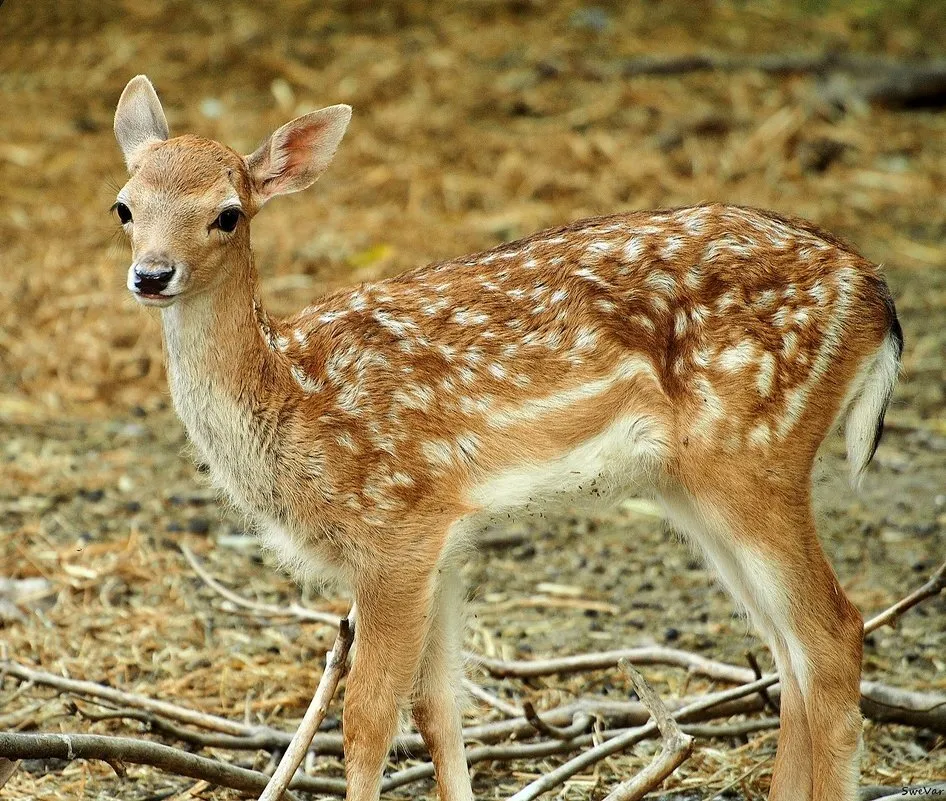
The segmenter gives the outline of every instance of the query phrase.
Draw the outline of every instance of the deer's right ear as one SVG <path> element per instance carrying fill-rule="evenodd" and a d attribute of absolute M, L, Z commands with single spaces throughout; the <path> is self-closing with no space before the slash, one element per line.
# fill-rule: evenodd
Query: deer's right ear
<path fill-rule="evenodd" d="M 302 116 L 283 126 L 274 133 L 252 154 L 246 157 L 253 186 L 254 199 L 258 208 L 274 196 L 300 191 L 314 183 L 331 161 L 351 119 L 351 108 L 346 105 L 335 105 Z"/>
<path fill-rule="evenodd" d="M 124 155 L 127 166 L 132 169 L 143 146 L 153 142 L 166 140 L 169 136 L 168 124 L 158 97 L 149 79 L 143 75 L 138 75 L 128 83 L 122 93 L 117 106 L 114 121 L 114 132 L 119 145 Z"/>

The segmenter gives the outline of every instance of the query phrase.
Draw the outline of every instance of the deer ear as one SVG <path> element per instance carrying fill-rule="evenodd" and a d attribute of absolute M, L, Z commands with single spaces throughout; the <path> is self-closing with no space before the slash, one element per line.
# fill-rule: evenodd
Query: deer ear
<path fill-rule="evenodd" d="M 124 155 L 127 166 L 132 169 L 143 146 L 153 142 L 166 140 L 169 136 L 168 124 L 158 97 L 149 79 L 143 75 L 138 75 L 128 83 L 122 93 L 117 106 L 114 121 L 114 132 L 119 145 Z"/>
<path fill-rule="evenodd" d="M 257 207 L 273 197 L 303 190 L 315 182 L 331 161 L 350 121 L 352 110 L 348 105 L 334 105 L 302 116 L 279 128 L 253 153 L 246 157 Z"/>

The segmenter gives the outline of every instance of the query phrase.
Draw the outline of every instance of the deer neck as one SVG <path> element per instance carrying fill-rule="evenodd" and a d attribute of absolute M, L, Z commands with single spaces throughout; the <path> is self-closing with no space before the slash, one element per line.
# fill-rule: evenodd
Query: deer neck
<path fill-rule="evenodd" d="M 224 282 L 209 290 L 184 298 L 162 311 L 162 318 L 170 387 L 173 403 L 192 441 L 212 468 L 221 460 L 231 460 L 254 451 L 255 423 L 259 410 L 265 406 L 274 386 L 275 355 L 268 347 L 259 328 L 255 299 L 258 278 L 252 260 L 234 269 Z"/>

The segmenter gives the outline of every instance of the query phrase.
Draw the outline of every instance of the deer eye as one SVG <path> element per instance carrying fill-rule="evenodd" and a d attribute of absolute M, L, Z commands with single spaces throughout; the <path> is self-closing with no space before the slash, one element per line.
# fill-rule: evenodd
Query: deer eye
<path fill-rule="evenodd" d="M 241 213 L 239 209 L 231 207 L 223 210 L 215 220 L 211 227 L 216 228 L 228 233 L 232 232 L 238 224 Z"/>
<path fill-rule="evenodd" d="M 132 214 L 127 205 L 121 202 L 116 202 L 113 207 L 122 225 L 132 222 Z"/>

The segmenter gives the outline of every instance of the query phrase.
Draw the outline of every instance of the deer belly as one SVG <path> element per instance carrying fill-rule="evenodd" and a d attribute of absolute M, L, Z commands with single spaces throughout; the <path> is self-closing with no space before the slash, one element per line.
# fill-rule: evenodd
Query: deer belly
<path fill-rule="evenodd" d="M 652 417 L 635 415 L 618 419 L 607 428 L 574 447 L 545 459 L 523 460 L 513 464 L 476 486 L 470 494 L 471 501 L 485 514 L 507 513 L 513 510 L 536 511 L 551 506 L 589 503 L 618 498 L 622 493 L 646 491 L 651 488 L 668 451 L 667 438 L 662 426 Z"/>

